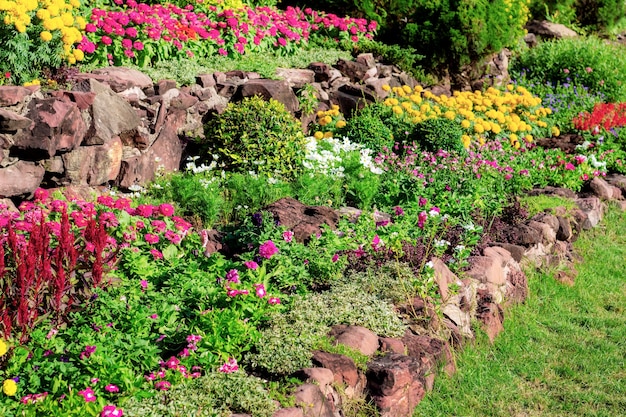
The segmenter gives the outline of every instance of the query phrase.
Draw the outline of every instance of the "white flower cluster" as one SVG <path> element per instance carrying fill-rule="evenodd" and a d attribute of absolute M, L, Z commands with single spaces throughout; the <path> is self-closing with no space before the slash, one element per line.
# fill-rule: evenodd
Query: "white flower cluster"
<path fill-rule="evenodd" d="M 196 166 L 195 160 L 199 159 L 199 156 L 188 157 L 187 160 L 188 162 L 185 167 L 187 171 L 193 172 L 195 174 L 211 171 L 217 167 L 217 159 L 220 157 L 217 155 L 213 155 L 213 160 L 208 166 L 203 163 L 199 166 Z"/>
<path fill-rule="evenodd" d="M 606 167 L 607 163 L 605 162 L 601 162 L 597 160 L 595 155 L 593 154 L 591 154 L 588 159 L 589 163 L 595 168 L 597 169 L 601 169 L 606 170 Z"/>
<path fill-rule="evenodd" d="M 337 177 L 344 177 L 344 168 L 342 165 L 343 158 L 347 153 L 358 151 L 360 154 L 360 160 L 361 164 L 375 174 L 382 174 L 383 171 L 374 164 L 373 159 L 371 155 L 372 151 L 366 148 L 361 144 L 353 143 L 346 137 L 339 139 L 332 137 L 318 140 L 311 136 L 307 138 L 307 142 L 305 146 L 306 155 L 303 164 L 306 169 L 316 172 Z"/>

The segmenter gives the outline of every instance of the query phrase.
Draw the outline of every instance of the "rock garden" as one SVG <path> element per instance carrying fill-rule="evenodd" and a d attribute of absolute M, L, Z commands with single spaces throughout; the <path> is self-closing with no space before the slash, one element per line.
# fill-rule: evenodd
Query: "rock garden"
<path fill-rule="evenodd" d="M 409 416 L 442 376 L 456 373 L 456 355 L 483 334 L 493 343 L 504 329 L 508 307 L 524 303 L 529 294 L 528 271 L 547 270 L 563 285 L 575 284 L 578 257 L 571 244 L 601 222 L 608 209 L 626 210 L 626 59 L 621 42 L 625 7 L 608 2 L 566 13 L 572 5 L 506 0 L 484 3 L 371 2 L 356 7 L 350 2 L 322 2 L 316 11 L 297 2 L 207 0 L 173 2 L 0 0 L 0 69 L 0 367 L 0 416 L 231 416 L 292 417 Z"/>

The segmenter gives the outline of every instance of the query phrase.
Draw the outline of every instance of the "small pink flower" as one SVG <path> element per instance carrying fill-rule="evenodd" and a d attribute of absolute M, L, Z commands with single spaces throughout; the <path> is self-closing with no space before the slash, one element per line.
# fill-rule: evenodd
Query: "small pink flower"
<path fill-rule="evenodd" d="M 587 73 L 590 73 L 594 70 L 590 67 L 586 67 L 585 69 Z"/>
<path fill-rule="evenodd" d="M 144 235 L 144 238 L 147 243 L 154 244 L 158 243 L 160 240 L 159 236 L 154 234 L 148 233 Z"/>
<path fill-rule="evenodd" d="M 105 386 L 104 390 L 110 393 L 117 393 L 120 391 L 118 386 L 117 386 L 113 384 L 109 384 Z"/>
<path fill-rule="evenodd" d="M 170 369 L 176 369 L 180 363 L 180 360 L 175 357 L 171 356 L 165 363 L 166 366 Z"/>
<path fill-rule="evenodd" d="M 99 382 L 99 378 L 92 378 L 90 381 L 91 384 L 97 384 Z"/>
<path fill-rule="evenodd" d="M 238 271 L 236 269 L 232 269 L 228 271 L 226 275 L 226 280 L 233 283 L 238 283 L 240 282 L 239 275 Z"/>
<path fill-rule="evenodd" d="M 266 290 L 264 285 L 262 284 L 256 284 L 254 285 L 256 293 L 256 294 L 259 298 L 263 298 L 266 294 Z"/>
<path fill-rule="evenodd" d="M 148 281 L 146 280 L 141 280 L 140 283 L 141 288 L 142 286 L 142 291 L 145 291 L 147 289 L 148 285 Z"/>
<path fill-rule="evenodd" d="M 249 269 L 255 270 L 257 269 L 259 265 L 256 262 L 252 261 L 247 261 L 243 264 Z"/>
<path fill-rule="evenodd" d="M 566 74 L 569 74 L 570 73 L 569 69 L 565 68 L 564 70 L 563 68 L 563 72 Z"/>
<path fill-rule="evenodd" d="M 155 320 L 158 319 L 158 314 L 153 314 L 148 317 Z"/>
<path fill-rule="evenodd" d="M 292 240 L 295 232 L 288 230 L 284 232 L 283 232 L 282 236 L 285 241 L 285 242 L 290 243 Z"/>
<path fill-rule="evenodd" d="M 259 250 L 259 255 L 264 258 L 269 259 L 278 252 L 278 249 L 274 243 L 270 240 L 269 240 L 260 245 Z"/>
<path fill-rule="evenodd" d="M 225 373 L 230 373 L 235 372 L 239 369 L 238 366 L 237 362 L 235 358 L 229 358 L 229 360 L 221 366 L 220 365 L 219 371 Z"/>
<path fill-rule="evenodd" d="M 162 391 L 166 391 L 170 389 L 171 387 L 171 383 L 168 381 L 159 381 L 155 383 L 155 389 Z"/>
<path fill-rule="evenodd" d="M 89 387 L 85 388 L 85 389 L 78 392 L 79 395 L 83 396 L 85 402 L 92 402 L 96 401 L 96 397 L 94 391 Z"/>
<path fill-rule="evenodd" d="M 568 170 L 572 170 L 572 171 L 576 169 L 574 165 L 572 163 L 568 163 L 565 165 L 565 169 Z"/>
<path fill-rule="evenodd" d="M 164 203 L 159 205 L 158 210 L 159 214 L 163 216 L 168 217 L 172 216 L 174 213 L 174 207 L 170 204 Z"/>
<path fill-rule="evenodd" d="M 107 46 L 112 44 L 112 39 L 108 36 L 105 35 L 101 37 L 101 41 L 104 45 L 108 45 Z"/>
<path fill-rule="evenodd" d="M 158 259 L 163 259 L 163 253 L 156 249 L 151 249 L 150 252 L 155 260 Z"/>
<path fill-rule="evenodd" d="M 338 261 L 339 259 L 339 254 L 335 253 L 331 260 L 334 263 Z"/>
<path fill-rule="evenodd" d="M 585 181 L 589 180 L 589 175 L 585 173 L 585 175 L 584 173 L 581 177 L 581 180 Z"/>
<path fill-rule="evenodd" d="M 395 206 L 394 209 L 395 215 L 398 216 L 402 216 L 404 214 L 404 210 L 399 206 Z"/>
<path fill-rule="evenodd" d="M 275 305 L 282 303 L 278 297 L 270 297 L 268 300 L 268 304 Z"/>
<path fill-rule="evenodd" d="M 122 417 L 123 415 L 123 411 L 121 408 L 117 408 L 115 405 L 105 405 L 100 413 L 100 417 Z"/>

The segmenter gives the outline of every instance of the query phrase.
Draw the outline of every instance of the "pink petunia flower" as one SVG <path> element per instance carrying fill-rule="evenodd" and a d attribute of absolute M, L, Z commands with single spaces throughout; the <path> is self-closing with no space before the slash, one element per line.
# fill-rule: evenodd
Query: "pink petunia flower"
<path fill-rule="evenodd" d="M 117 393 L 120 391 L 119 387 L 113 384 L 107 384 L 104 389 L 108 392 L 111 393 Z"/>
<path fill-rule="evenodd" d="M 100 417 L 122 417 L 123 415 L 123 411 L 121 408 L 117 408 L 115 405 L 105 405 L 100 413 Z"/>

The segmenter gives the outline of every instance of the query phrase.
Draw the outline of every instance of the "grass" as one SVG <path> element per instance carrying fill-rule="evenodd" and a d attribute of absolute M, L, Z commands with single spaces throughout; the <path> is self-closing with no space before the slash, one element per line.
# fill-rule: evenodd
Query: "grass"
<path fill-rule="evenodd" d="M 451 378 L 441 376 L 436 382 L 433 392 L 429 393 L 414 412 L 414 416 L 621 416 L 626 415 L 626 260 L 626 215 L 613 207 L 602 224 L 592 231 L 583 234 L 574 246 L 584 260 L 576 266 L 579 272 L 572 287 L 557 282 L 548 272 L 529 271 L 530 295 L 525 304 L 506 311 L 505 330 L 491 346 L 484 334 L 479 334 L 475 344 L 464 349 L 457 358 L 458 373 Z"/>

